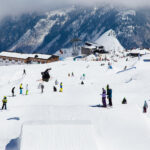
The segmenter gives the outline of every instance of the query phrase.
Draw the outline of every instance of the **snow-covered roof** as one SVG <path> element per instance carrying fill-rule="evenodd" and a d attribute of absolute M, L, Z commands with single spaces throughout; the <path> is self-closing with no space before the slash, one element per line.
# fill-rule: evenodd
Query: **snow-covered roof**
<path fill-rule="evenodd" d="M 0 56 L 13 57 L 19 58 L 26 59 L 29 57 L 32 57 L 33 58 L 37 55 L 38 57 L 37 58 L 43 59 L 47 59 L 51 57 L 51 55 L 40 54 L 26 54 L 11 52 L 2 52 L 1 51 Z"/>
<path fill-rule="evenodd" d="M 130 54 L 128 53 L 137 54 L 138 53 L 142 55 L 149 54 L 150 54 L 150 51 L 145 49 L 141 50 L 137 49 L 133 50 L 132 50 L 126 53 Z"/>

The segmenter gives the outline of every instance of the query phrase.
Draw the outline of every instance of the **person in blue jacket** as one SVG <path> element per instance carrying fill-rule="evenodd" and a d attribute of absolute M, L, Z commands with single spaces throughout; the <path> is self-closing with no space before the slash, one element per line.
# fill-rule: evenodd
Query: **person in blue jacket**
<path fill-rule="evenodd" d="M 108 89 L 107 97 L 109 102 L 109 106 L 112 106 L 112 90 L 113 89 L 109 88 Z"/>

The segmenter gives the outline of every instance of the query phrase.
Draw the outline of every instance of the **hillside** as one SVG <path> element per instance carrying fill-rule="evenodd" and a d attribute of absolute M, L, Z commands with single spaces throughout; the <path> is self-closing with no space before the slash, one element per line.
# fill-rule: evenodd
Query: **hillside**
<path fill-rule="evenodd" d="M 0 132 L 1 136 L 0 141 L 0 150 L 10 150 L 12 147 L 16 150 L 31 150 L 35 149 L 37 150 L 46 149 L 66 150 L 73 149 L 84 150 L 92 148 L 99 150 L 134 150 L 132 149 L 141 150 L 149 150 L 150 145 L 149 141 L 150 127 L 149 116 L 150 112 L 148 108 L 148 114 L 143 114 L 143 104 L 146 99 L 149 105 L 149 96 L 150 84 L 149 79 L 150 73 L 149 62 L 143 62 L 143 58 L 149 58 L 150 56 L 148 55 L 142 57 L 139 61 L 135 58 L 131 58 L 127 61 L 123 58 L 116 56 L 116 61 L 111 60 L 113 69 L 108 69 L 108 62 L 90 61 L 72 61 L 71 57 L 64 61 L 60 61 L 55 63 L 35 65 L 3 66 L 0 67 L 0 90 L 1 92 L 0 99 L 7 95 L 8 101 L 8 110 L 1 110 L 0 115 Z M 108 83 L 113 91 L 112 96 L 113 107 L 103 108 L 99 106 L 102 105 L 101 97 L 102 88 L 105 88 Z M 50 71 L 51 79 L 48 83 L 44 83 L 44 93 L 41 95 L 41 90 L 37 88 L 41 80 L 41 72 L 50 67 L 53 69 Z M 63 92 L 53 92 L 53 87 L 56 79 L 63 84 Z M 116 72 L 123 70 L 125 65 L 129 68 L 134 66 L 137 69 L 132 69 L 128 71 Z M 19 87 L 20 83 L 23 83 L 23 95 L 19 95 Z M 16 97 L 11 97 L 11 90 L 14 85 L 16 87 L 15 92 Z M 25 95 L 25 87 L 27 83 L 29 86 L 29 95 Z M 81 85 L 81 77 L 83 73 L 85 76 L 84 85 Z M 125 96 L 127 100 L 127 105 L 122 105 L 121 102 Z M 74 72 L 74 77 L 68 77 L 68 73 L 71 73 Z M 17 149 L 19 140 L 20 137 L 21 147 Z M 24 69 L 26 69 L 26 75 L 22 75 Z M 59 85 L 56 85 L 57 89 L 59 90 Z"/>
<path fill-rule="evenodd" d="M 111 29 L 115 31 L 117 39 L 118 39 L 125 49 L 140 48 L 138 47 L 150 48 L 150 25 L 149 27 L 150 22 L 149 9 L 143 9 L 137 10 L 121 7 L 117 7 L 106 5 L 102 5 L 104 6 L 90 7 L 76 6 L 64 8 L 52 11 L 48 11 L 43 13 L 35 13 L 25 14 L 15 17 L 8 17 L 1 20 L 0 25 L 0 51 L 7 50 L 21 52 L 31 53 L 35 52 L 52 54 L 59 50 L 63 48 L 70 48 L 72 45 L 71 40 L 75 37 L 77 37 L 83 41 L 78 44 L 81 45 L 86 41 L 91 41 L 93 42 L 99 38 L 102 34 Z"/>

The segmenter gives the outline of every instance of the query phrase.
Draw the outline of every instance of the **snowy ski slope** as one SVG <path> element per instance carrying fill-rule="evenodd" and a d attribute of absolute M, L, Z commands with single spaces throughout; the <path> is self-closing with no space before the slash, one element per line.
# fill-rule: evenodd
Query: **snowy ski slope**
<path fill-rule="evenodd" d="M 109 70 L 107 65 L 101 67 L 101 62 L 83 61 L 76 61 L 76 62 L 69 60 L 41 65 L 0 66 L 0 99 L 2 100 L 3 96 L 8 96 L 8 110 L 0 110 L 0 150 L 26 150 L 50 150 L 48 149 L 63 150 L 69 149 L 76 150 L 84 149 L 103 150 L 150 150 L 150 111 L 146 114 L 142 114 L 142 109 L 145 99 L 149 105 L 150 93 L 150 64 L 143 61 L 144 57 L 138 61 L 135 59 L 130 59 L 127 63 L 125 58 L 118 58 L 117 62 L 113 64 L 113 69 Z M 101 97 L 102 88 L 105 88 L 108 83 L 113 91 L 113 108 L 100 108 L 98 104 L 102 104 Z M 50 67 L 52 68 L 50 73 L 52 78 L 48 83 L 44 83 L 45 88 L 43 94 L 40 93 L 40 89 L 37 88 L 41 78 L 41 72 Z M 60 82 L 63 82 L 63 93 L 58 92 L 54 93 L 53 90 L 53 86 L 56 79 Z M 23 83 L 23 93 L 25 93 L 25 88 L 26 84 L 29 84 L 29 95 L 19 95 L 19 87 L 20 83 Z M 129 68 L 133 66 L 137 68 L 119 74 L 115 74 L 124 68 L 125 64 Z M 83 73 L 86 74 L 84 86 L 80 84 L 81 82 L 80 78 Z M 20 138 L 21 146 L 19 149 L 17 144 L 12 144 L 15 139 Z M 14 85 L 16 87 L 15 91 L 16 97 L 11 97 L 11 89 Z M 124 97 L 127 97 L 128 105 L 122 105 L 121 102 Z M 74 72 L 75 77 L 68 77 L 68 73 L 72 72 Z M 26 69 L 27 75 L 23 76 L 23 69 Z M 91 123 L 82 123 L 86 120 Z"/>

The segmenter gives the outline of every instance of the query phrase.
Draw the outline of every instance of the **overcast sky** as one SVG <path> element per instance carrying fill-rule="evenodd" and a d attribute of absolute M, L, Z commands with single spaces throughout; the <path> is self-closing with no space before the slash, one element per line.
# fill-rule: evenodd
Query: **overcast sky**
<path fill-rule="evenodd" d="M 121 4 L 131 7 L 136 7 L 150 6 L 150 0 L 0 0 L 0 18 L 2 18 L 4 16 L 12 14 L 19 14 L 23 12 L 40 11 L 46 9 L 48 9 L 59 6 L 59 8 L 62 4 L 62 7 L 66 5 L 74 4 L 91 5 L 95 4 L 96 3 L 104 3 L 102 2 L 108 3 L 112 3 L 120 5 Z"/>

